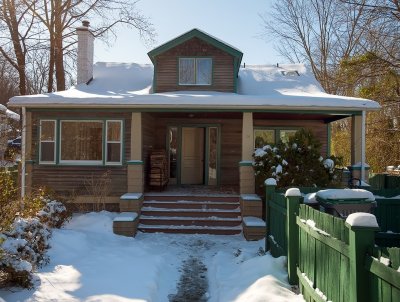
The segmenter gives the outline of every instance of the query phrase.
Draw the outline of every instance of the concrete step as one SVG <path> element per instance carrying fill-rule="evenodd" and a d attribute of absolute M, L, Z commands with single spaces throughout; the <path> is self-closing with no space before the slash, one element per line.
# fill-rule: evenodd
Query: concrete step
<path fill-rule="evenodd" d="M 239 202 L 239 195 L 223 195 L 225 194 L 217 195 L 198 195 L 172 194 L 152 193 L 145 193 L 144 196 L 144 200 L 147 201 L 179 201 L 184 200 L 189 201 L 187 200 L 194 201 L 206 201 L 227 202 Z"/>
<path fill-rule="evenodd" d="M 177 208 L 173 209 L 169 208 L 149 207 L 142 207 L 142 210 L 141 214 L 147 216 L 152 216 L 175 217 L 208 217 L 231 218 L 236 218 L 241 216 L 240 207 L 233 209 L 195 209 Z"/>

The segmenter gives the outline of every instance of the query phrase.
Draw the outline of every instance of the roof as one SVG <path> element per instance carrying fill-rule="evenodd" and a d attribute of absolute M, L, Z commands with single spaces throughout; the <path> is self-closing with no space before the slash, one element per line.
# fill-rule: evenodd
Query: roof
<path fill-rule="evenodd" d="M 95 63 L 94 68 L 94 78 L 88 85 L 82 84 L 73 87 L 66 91 L 27 96 L 18 96 L 11 98 L 9 106 L 38 108 L 42 107 L 55 108 L 130 108 L 145 110 L 228 110 L 232 111 L 257 110 L 269 111 L 280 110 L 296 111 L 300 110 L 313 111 L 351 111 L 376 110 L 380 108 L 377 102 L 365 99 L 333 95 L 325 93 L 310 71 L 302 64 L 291 64 L 278 67 L 270 65 L 240 67 L 238 82 L 238 93 L 228 93 L 209 91 L 180 91 L 164 93 L 152 93 L 153 73 L 153 68 L 152 64 L 120 63 Z"/>
<path fill-rule="evenodd" d="M 0 112 L 2 113 L 10 119 L 12 119 L 16 121 L 19 121 L 20 119 L 20 115 L 6 108 L 4 105 L 0 104 Z"/>
<path fill-rule="evenodd" d="M 199 29 L 195 28 L 157 47 L 149 52 L 148 51 L 148 55 L 152 62 L 155 63 L 155 57 L 163 53 L 168 50 L 177 46 L 195 37 L 196 37 L 216 47 L 217 48 L 221 49 L 236 58 L 236 75 L 238 74 L 239 68 L 243 55 L 243 54 L 240 50 L 229 44 Z"/>

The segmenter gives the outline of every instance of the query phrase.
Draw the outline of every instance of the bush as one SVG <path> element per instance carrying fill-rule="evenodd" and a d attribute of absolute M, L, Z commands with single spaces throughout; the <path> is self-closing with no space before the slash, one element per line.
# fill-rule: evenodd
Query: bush
<path fill-rule="evenodd" d="M 61 227 L 63 223 L 69 219 L 70 215 L 63 203 L 50 198 L 50 193 L 44 189 L 38 189 L 24 199 L 22 204 L 18 199 L 18 191 L 10 173 L 5 172 L 0 174 L 0 185 L 2 188 L 0 195 L 0 285 L 8 285 L 26 287 L 32 287 L 32 272 L 37 268 L 48 263 L 49 259 L 46 253 L 49 246 L 49 239 L 51 235 L 50 228 L 57 228 Z"/>
<path fill-rule="evenodd" d="M 272 178 L 276 179 L 278 187 L 300 186 L 307 187 L 315 186 L 319 187 L 334 186 L 339 184 L 340 177 L 338 177 L 335 167 L 340 163 L 340 158 L 331 157 L 324 160 L 321 155 L 321 144 L 309 130 L 301 129 L 295 133 L 295 135 L 289 139 L 288 143 L 279 143 L 274 146 L 267 145 L 262 148 L 256 149 L 253 155 L 254 159 L 253 165 L 255 172 L 257 186 L 263 186 L 264 181 L 268 178 Z"/>

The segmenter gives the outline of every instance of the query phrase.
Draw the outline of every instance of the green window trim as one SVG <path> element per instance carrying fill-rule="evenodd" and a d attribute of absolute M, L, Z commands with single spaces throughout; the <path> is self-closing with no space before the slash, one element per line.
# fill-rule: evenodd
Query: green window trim
<path fill-rule="evenodd" d="M 91 118 L 75 118 L 56 119 L 42 118 L 44 119 L 39 118 L 39 127 L 38 132 L 39 136 L 38 139 L 39 143 L 37 149 L 37 158 L 36 162 L 40 165 L 55 166 L 90 166 L 96 167 L 106 166 L 113 167 L 123 166 L 125 163 L 125 120 L 117 118 L 105 118 L 101 119 Z M 96 161 L 74 160 L 61 160 L 61 124 L 66 121 L 83 122 L 102 122 L 102 159 Z M 52 162 L 40 162 L 41 155 L 40 138 L 40 126 L 42 121 L 55 121 L 55 160 Z M 120 131 L 120 162 L 107 162 L 107 133 L 107 129 L 108 122 L 118 122 L 121 124 Z"/>

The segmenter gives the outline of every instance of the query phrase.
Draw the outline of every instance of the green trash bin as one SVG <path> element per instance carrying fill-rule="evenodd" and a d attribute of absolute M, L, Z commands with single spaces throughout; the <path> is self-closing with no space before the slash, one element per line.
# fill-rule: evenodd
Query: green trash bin
<path fill-rule="evenodd" d="M 376 206 L 376 202 L 374 197 L 372 193 L 366 190 L 360 189 L 329 189 L 327 190 L 321 190 L 316 193 L 316 199 L 319 203 L 320 207 L 319 206 L 320 211 L 345 219 L 349 215 L 356 212 L 360 212 L 373 213 Z"/>

